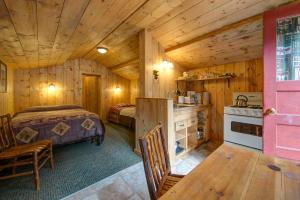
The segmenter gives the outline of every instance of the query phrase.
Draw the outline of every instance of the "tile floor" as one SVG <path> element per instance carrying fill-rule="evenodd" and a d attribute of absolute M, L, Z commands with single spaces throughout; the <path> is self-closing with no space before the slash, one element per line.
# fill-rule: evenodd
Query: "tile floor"
<path fill-rule="evenodd" d="M 86 188 L 71 195 L 64 198 L 63 200 L 146 200 L 150 199 L 149 195 L 142 162 L 134 165 L 117 173 Z M 172 173 L 183 174 L 187 174 L 195 167 L 205 159 L 215 148 L 214 146 L 205 144 L 199 148 L 190 152 L 183 156 L 179 158 L 175 164 L 175 166 L 172 170 Z"/>

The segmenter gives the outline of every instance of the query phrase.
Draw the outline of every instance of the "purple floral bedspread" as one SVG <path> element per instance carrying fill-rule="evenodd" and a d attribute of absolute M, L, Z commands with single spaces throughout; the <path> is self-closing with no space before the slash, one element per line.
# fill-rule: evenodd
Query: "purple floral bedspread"
<path fill-rule="evenodd" d="M 98 144 L 102 143 L 104 139 L 105 128 L 102 122 L 97 114 L 89 112 L 85 110 L 79 106 L 67 105 L 61 106 L 44 106 L 28 108 L 21 112 L 15 114 L 12 120 L 13 127 L 16 138 L 18 143 L 29 143 L 40 140 L 48 139 L 52 139 L 54 145 L 58 145 L 80 141 L 86 139 L 91 139 Z"/>

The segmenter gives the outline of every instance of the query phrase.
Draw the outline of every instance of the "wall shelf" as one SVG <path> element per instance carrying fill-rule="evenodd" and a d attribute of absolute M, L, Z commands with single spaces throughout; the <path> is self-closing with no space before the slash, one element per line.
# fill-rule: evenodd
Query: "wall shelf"
<path fill-rule="evenodd" d="M 230 75 L 226 75 L 218 77 L 209 78 L 199 79 L 176 79 L 176 81 L 206 81 L 213 80 L 228 79 L 234 78 L 237 76 L 234 74 Z"/>
<path fill-rule="evenodd" d="M 204 82 L 205 81 L 222 80 L 227 80 L 228 82 L 228 88 L 229 86 L 230 82 L 229 84 L 230 79 L 234 78 L 237 76 L 234 73 L 232 74 L 219 76 L 219 77 L 206 78 L 200 79 L 176 79 L 176 81 L 184 81 L 189 82 L 200 81 Z"/>

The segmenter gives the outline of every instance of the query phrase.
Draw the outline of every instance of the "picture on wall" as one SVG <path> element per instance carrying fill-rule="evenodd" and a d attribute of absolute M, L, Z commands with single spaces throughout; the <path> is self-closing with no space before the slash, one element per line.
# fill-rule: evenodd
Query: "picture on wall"
<path fill-rule="evenodd" d="M 7 67 L 4 63 L 0 61 L 0 93 L 6 93 L 7 91 Z"/>

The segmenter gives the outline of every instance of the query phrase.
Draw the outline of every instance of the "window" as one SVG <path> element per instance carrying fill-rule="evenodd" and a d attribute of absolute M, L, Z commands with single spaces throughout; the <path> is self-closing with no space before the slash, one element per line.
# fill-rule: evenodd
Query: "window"
<path fill-rule="evenodd" d="M 277 47 L 276 51 L 277 73 L 277 81 L 292 80 L 300 80 L 300 16 L 295 17 L 291 17 L 279 19 L 277 21 Z"/>

